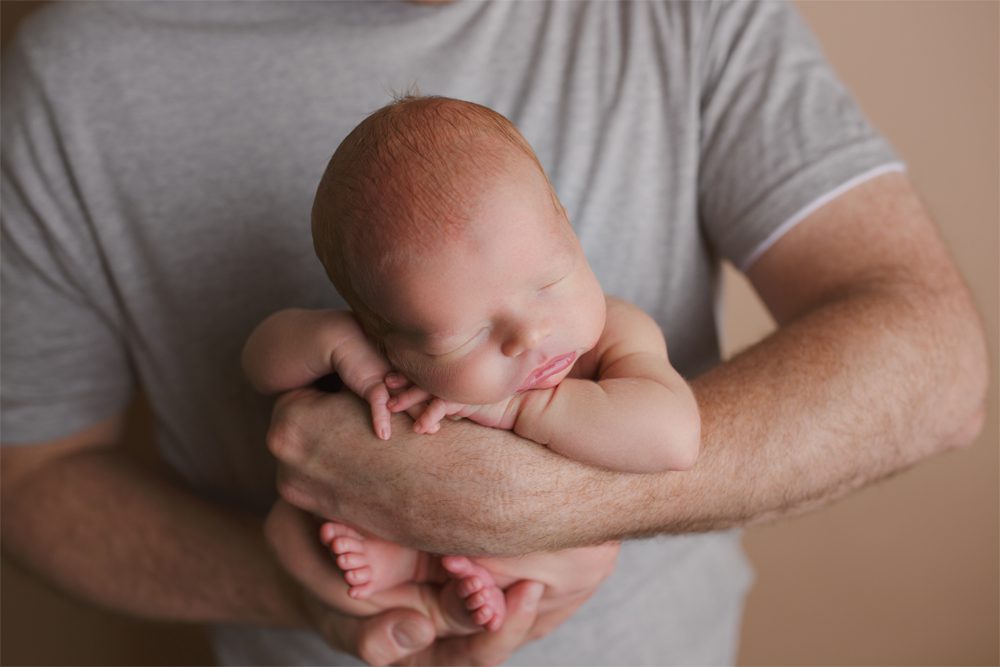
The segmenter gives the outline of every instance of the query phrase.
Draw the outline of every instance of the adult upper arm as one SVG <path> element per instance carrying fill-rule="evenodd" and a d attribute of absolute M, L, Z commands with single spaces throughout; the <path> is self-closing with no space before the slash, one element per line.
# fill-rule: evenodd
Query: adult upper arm
<path fill-rule="evenodd" d="M 817 309 L 851 299 L 869 299 L 873 307 L 869 312 L 884 321 L 859 322 L 853 327 L 899 325 L 889 318 L 906 319 L 898 340 L 900 346 L 915 346 L 926 354 L 928 372 L 939 381 L 942 414 L 952 405 L 954 413 L 972 415 L 963 422 L 954 425 L 956 443 L 965 444 L 980 430 L 985 414 L 985 394 L 988 381 L 987 358 L 983 328 L 969 292 L 909 179 L 902 173 L 890 173 L 858 185 L 806 217 L 768 249 L 747 271 L 747 276 L 781 327 Z"/>
<path fill-rule="evenodd" d="M 878 289 L 916 289 L 930 293 L 946 294 L 967 303 L 967 316 L 975 318 L 968 293 L 929 217 L 907 177 L 901 173 L 889 173 L 856 186 L 806 217 L 767 250 L 747 271 L 748 277 L 779 324 L 791 320 L 812 308 L 854 292 Z"/>

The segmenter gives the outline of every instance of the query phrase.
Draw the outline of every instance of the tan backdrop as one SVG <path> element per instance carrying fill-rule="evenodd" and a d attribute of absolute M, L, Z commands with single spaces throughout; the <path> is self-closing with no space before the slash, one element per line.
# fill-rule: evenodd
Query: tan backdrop
<path fill-rule="evenodd" d="M 740 662 L 747 665 L 873 665 L 924 664 L 998 665 L 999 590 L 998 585 L 998 461 L 997 392 L 992 385 L 988 426 L 974 447 L 939 458 L 822 511 L 796 519 L 748 530 L 745 542 L 757 570 L 757 584 L 749 598 Z M 874 123 L 898 148 L 973 290 L 989 331 L 995 379 L 998 317 L 998 182 L 999 5 L 995 2 L 801 2 L 798 6 L 823 43 L 826 53 Z M 5 562 L 2 574 L 2 664 L 210 664 L 211 655 L 198 629 L 145 623 L 88 608 L 47 589 Z M 729 271 L 726 310 L 727 352 L 738 350 L 765 334 L 772 325 L 741 277 Z M 3 1 L 1 6 L 4 39 L 23 15 L 38 4 Z"/>

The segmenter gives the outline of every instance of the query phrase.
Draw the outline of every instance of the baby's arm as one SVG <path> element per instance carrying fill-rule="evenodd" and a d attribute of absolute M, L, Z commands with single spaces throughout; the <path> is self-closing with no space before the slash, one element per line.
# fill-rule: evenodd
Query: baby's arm
<path fill-rule="evenodd" d="M 517 415 L 513 428 L 515 432 L 574 460 L 624 472 L 648 472 L 689 469 L 695 464 L 700 442 L 700 420 L 694 395 L 681 376 L 670 364 L 664 339 L 658 325 L 640 309 L 628 303 L 608 297 L 608 323 L 594 351 L 597 359 L 596 381 L 567 379 L 554 388 L 528 391 L 518 396 Z"/>
<path fill-rule="evenodd" d="M 244 347 L 242 357 L 243 368 L 251 384 L 261 393 L 273 394 L 305 386 L 331 373 L 337 373 L 347 387 L 371 405 L 375 433 L 382 439 L 388 439 L 390 432 L 390 414 L 386 406 L 389 396 L 383 377 L 390 371 L 390 365 L 366 336 L 354 316 L 348 311 L 289 309 L 274 313 L 255 328 Z"/>

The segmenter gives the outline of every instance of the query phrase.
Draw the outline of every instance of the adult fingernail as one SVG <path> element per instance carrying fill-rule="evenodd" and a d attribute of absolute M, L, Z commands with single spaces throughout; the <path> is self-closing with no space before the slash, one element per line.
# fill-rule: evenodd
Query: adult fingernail
<path fill-rule="evenodd" d="M 426 629 L 423 625 L 412 621 L 402 621 L 393 628 L 392 633 L 393 638 L 400 647 L 406 649 L 414 649 L 423 647 L 426 643 L 425 639 Z"/>
<path fill-rule="evenodd" d="M 525 596 L 524 603 L 524 607 L 529 611 L 533 611 L 536 609 L 544 591 L 544 585 L 540 583 L 535 583 L 530 587 Z"/>

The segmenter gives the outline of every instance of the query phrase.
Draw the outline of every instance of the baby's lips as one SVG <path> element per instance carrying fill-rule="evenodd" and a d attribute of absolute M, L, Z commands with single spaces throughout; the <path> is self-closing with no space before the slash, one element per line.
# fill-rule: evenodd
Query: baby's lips
<path fill-rule="evenodd" d="M 533 388 L 547 379 L 564 371 L 573 365 L 576 360 L 577 352 L 570 352 L 550 359 L 541 366 L 537 368 L 528 376 L 517 391 L 519 393 Z"/>

